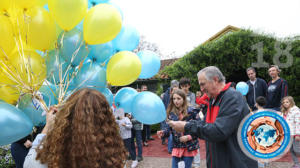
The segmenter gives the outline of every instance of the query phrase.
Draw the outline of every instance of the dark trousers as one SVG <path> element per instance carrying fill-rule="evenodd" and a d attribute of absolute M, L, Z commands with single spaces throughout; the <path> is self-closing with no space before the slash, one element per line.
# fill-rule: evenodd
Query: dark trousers
<path fill-rule="evenodd" d="M 164 130 L 167 126 L 167 125 L 166 121 L 164 121 L 160 123 L 160 130 Z M 165 143 L 165 139 L 167 138 L 163 137 L 161 138 L 163 143 L 164 141 Z"/>
<path fill-rule="evenodd" d="M 149 140 L 151 136 L 151 125 L 145 125 L 146 131 L 146 139 Z"/>
<path fill-rule="evenodd" d="M 132 129 L 131 147 L 131 148 L 134 153 L 134 159 L 136 156 L 136 150 L 134 140 L 134 138 L 136 138 L 136 142 L 138 150 L 138 157 L 142 157 L 142 132 L 143 131 L 139 130 Z"/>
<path fill-rule="evenodd" d="M 124 144 L 129 153 L 130 156 L 132 160 L 136 160 L 136 155 L 134 151 L 132 150 L 131 145 L 132 138 L 127 138 L 129 139 L 123 139 Z"/>
<path fill-rule="evenodd" d="M 27 148 L 22 144 L 16 143 L 16 142 L 11 144 L 11 153 L 16 165 L 16 168 L 23 168 L 23 165 L 25 158 L 27 155 L 29 151 L 29 148 Z"/>
<path fill-rule="evenodd" d="M 151 135 L 151 129 L 150 125 L 148 125 L 144 124 L 143 126 L 143 130 L 142 134 L 143 142 L 146 142 L 150 139 Z"/>

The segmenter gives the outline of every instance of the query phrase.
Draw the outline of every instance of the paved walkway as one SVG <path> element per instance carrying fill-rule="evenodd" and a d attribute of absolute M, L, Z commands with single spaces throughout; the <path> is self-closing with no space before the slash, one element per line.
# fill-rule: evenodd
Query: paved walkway
<path fill-rule="evenodd" d="M 149 146 L 147 147 L 143 147 L 143 152 L 144 160 L 140 162 L 137 168 L 171 168 L 171 156 L 172 155 L 168 154 L 166 145 L 161 145 L 161 140 L 156 137 L 158 136 L 152 136 L 156 139 L 153 141 L 149 141 Z M 276 162 L 272 162 L 268 167 L 269 168 L 289 168 L 293 165 L 291 161 L 290 153 L 287 153 L 284 157 L 280 159 Z M 201 168 L 206 168 L 205 151 L 205 146 L 204 141 L 200 140 L 200 144 L 201 162 Z M 127 164 L 127 168 L 130 168 L 131 162 L 132 161 L 128 161 Z"/>
<path fill-rule="evenodd" d="M 152 157 L 151 157 L 144 157 L 144 160 L 140 162 L 137 168 L 171 168 L 171 158 Z M 273 162 L 267 167 L 270 168 L 288 168 L 292 167 L 292 163 L 288 162 Z M 206 162 L 205 160 L 201 160 L 201 167 L 199 168 L 206 168 Z M 127 168 L 130 168 L 131 161 L 130 160 L 127 164 Z"/>

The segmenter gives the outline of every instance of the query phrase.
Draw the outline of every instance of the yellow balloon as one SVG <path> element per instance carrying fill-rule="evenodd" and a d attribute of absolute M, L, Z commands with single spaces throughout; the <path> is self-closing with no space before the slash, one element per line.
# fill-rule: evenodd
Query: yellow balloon
<path fill-rule="evenodd" d="M 41 7 L 34 7 L 25 12 L 25 18 L 24 20 L 24 15 L 21 15 L 21 26 L 22 36 L 27 39 L 28 45 L 35 49 L 41 50 L 43 51 L 49 49 L 52 43 L 57 39 L 56 34 L 56 28 L 55 23 L 53 19 L 50 15 L 48 11 Z"/>
<path fill-rule="evenodd" d="M 6 11 L 10 8 L 12 4 L 12 0 L 0 0 L 0 13 L 2 11 Z"/>
<path fill-rule="evenodd" d="M 4 73 L 2 68 L 4 68 L 5 67 L 1 67 L 0 70 L 0 99 L 3 100 L 8 103 L 12 104 L 16 104 L 19 97 L 19 92 L 16 87 L 16 83 L 15 83 L 7 77 L 5 73 Z"/>
<path fill-rule="evenodd" d="M 51 15 L 52 15 L 59 26 L 66 31 L 73 29 L 76 25 L 80 23 L 80 22 L 84 17 L 87 11 L 88 7 L 88 1 L 86 0 L 49 0 L 48 3 L 49 8 Z"/>
<path fill-rule="evenodd" d="M 13 27 L 7 16 L 1 15 L 0 16 L 0 58 L 1 58 L 5 55 L 7 55 L 14 49 L 15 45 L 15 41 L 13 35 Z"/>
<path fill-rule="evenodd" d="M 24 52 L 24 56 L 20 55 L 18 51 L 14 52 L 9 58 L 9 62 L 11 66 L 15 69 L 13 73 L 19 74 L 23 83 L 29 86 L 32 86 L 36 91 L 41 86 L 44 81 L 46 77 L 46 68 L 45 61 L 42 57 L 42 56 L 37 53 L 33 50 L 25 50 Z"/>
<path fill-rule="evenodd" d="M 141 72 L 142 65 L 140 60 L 136 54 L 132 52 L 128 51 L 122 51 L 112 56 L 112 57 L 108 63 L 107 68 L 107 80 L 109 84 L 116 86 L 122 86 L 127 85 L 135 81 L 139 76 Z"/>
<path fill-rule="evenodd" d="M 36 6 L 37 0 L 14 0 L 17 7 L 24 9 L 26 9 L 26 10 L 34 6 L 35 4 Z"/>
<path fill-rule="evenodd" d="M 98 4 L 90 9 L 87 14 L 84 20 L 83 25 L 84 41 L 85 39 L 86 43 L 91 45 L 96 44 L 102 44 L 112 40 L 113 39 L 117 36 L 120 31 L 122 27 L 122 19 L 121 15 L 118 10 L 118 9 L 111 5 L 107 4 Z"/>
<path fill-rule="evenodd" d="M 7 85 L 1 85 L 0 83 L 0 99 L 10 104 L 16 105 L 20 94 L 18 90 L 16 90 L 18 89 Z"/>
<path fill-rule="evenodd" d="M 37 0 L 36 5 L 38 6 L 42 6 L 43 7 L 47 2 L 47 0 Z"/>

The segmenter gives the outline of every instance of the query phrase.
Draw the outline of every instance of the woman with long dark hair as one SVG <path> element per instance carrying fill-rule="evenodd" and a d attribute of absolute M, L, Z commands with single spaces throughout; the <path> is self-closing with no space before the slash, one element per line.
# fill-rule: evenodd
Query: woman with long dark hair
<path fill-rule="evenodd" d="M 177 132 L 168 126 L 166 128 L 162 130 L 157 132 L 158 136 L 161 137 L 168 137 L 171 133 L 172 137 L 173 144 L 172 157 L 172 168 L 178 168 L 178 162 L 183 161 L 184 161 L 185 165 L 185 168 L 191 168 L 194 156 L 197 154 L 197 150 L 199 147 L 197 137 L 192 137 L 192 136 L 185 133 L 181 133 Z M 193 111 L 189 111 L 188 108 L 187 101 L 185 93 L 181 90 L 178 89 L 173 92 L 170 99 L 170 103 L 167 109 L 167 112 L 168 120 L 179 121 L 187 121 L 191 120 L 196 119 L 196 115 Z"/>

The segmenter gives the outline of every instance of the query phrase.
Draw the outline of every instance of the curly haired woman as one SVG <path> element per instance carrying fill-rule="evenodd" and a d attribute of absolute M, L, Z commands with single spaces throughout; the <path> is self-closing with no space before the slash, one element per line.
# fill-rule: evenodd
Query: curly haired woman
<path fill-rule="evenodd" d="M 46 125 L 42 133 L 37 136 L 25 160 L 24 168 L 43 168 L 41 167 L 50 168 L 105 168 L 110 167 L 119 168 L 123 168 L 126 160 L 126 151 L 123 144 L 122 139 L 119 134 L 119 129 L 106 98 L 99 92 L 95 90 L 85 88 L 77 91 L 72 95 L 68 99 L 59 110 L 52 108 L 47 114 L 47 120 Z"/>

